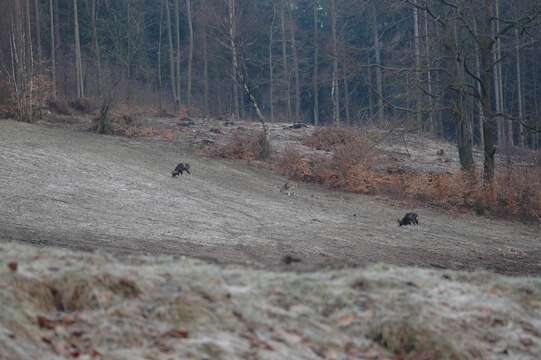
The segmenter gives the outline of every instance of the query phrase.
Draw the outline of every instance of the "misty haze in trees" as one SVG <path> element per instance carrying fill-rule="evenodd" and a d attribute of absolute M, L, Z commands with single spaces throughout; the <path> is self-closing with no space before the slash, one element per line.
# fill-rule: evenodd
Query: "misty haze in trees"
<path fill-rule="evenodd" d="M 484 151 L 484 177 L 489 183 L 494 175 L 496 150 L 513 147 L 541 149 L 541 45 L 541 3 L 534 0 L 151 0 L 1 0 L 5 13 L 0 20 L 0 88 L 4 99 L 13 98 L 20 120 L 31 121 L 35 91 L 47 91 L 47 97 L 71 99 L 79 97 L 102 98 L 115 83 L 120 102 L 168 111 L 186 109 L 189 114 L 278 121 L 308 122 L 322 125 L 400 127 L 456 141 L 463 169 L 474 170 L 472 148 L 479 145 Z"/>

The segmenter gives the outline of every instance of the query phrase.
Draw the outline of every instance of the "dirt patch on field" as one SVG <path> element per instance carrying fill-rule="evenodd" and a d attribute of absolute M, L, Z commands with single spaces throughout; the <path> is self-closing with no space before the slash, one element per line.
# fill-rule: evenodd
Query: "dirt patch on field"
<path fill-rule="evenodd" d="M 98 249 L 119 254 L 158 254 L 195 256 L 223 263 L 239 263 L 266 269 L 318 270 L 324 267 L 363 266 L 374 262 L 465 270 L 488 269 L 507 274 L 541 274 L 541 246 L 538 227 L 466 215 L 450 215 L 428 208 L 407 209 L 378 198 L 330 191 L 320 187 L 300 184 L 290 196 L 278 191 L 285 180 L 269 171 L 237 162 L 209 159 L 193 154 L 188 143 L 113 137 L 0 120 L 0 227 L 3 239 L 88 250 Z M 421 225 L 417 227 L 398 228 L 396 219 L 410 209 L 419 213 Z M 180 160 L 192 164 L 192 174 L 173 179 L 170 172 Z M 281 262 L 286 254 L 302 260 L 290 265 Z"/>
<path fill-rule="evenodd" d="M 529 278 L 512 278 L 486 273 L 468 273 L 377 265 L 363 270 L 345 270 L 304 274 L 258 271 L 241 267 L 211 265 L 185 257 L 127 257 L 120 261 L 108 255 L 77 253 L 64 250 L 0 243 L 0 301 L 3 307 L 0 313 L 0 358 L 13 360 L 78 358 L 111 360 L 134 359 L 445 359 L 537 359 L 541 349 L 541 280 Z"/>

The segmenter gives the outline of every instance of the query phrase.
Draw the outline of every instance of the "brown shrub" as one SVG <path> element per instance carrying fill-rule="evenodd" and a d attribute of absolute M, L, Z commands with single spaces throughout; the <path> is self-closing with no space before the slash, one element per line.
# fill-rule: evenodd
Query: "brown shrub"
<path fill-rule="evenodd" d="M 270 156 L 271 150 L 270 143 L 264 131 L 249 131 L 245 129 L 238 129 L 233 133 L 231 141 L 224 145 L 214 144 L 206 148 L 205 150 L 208 155 L 212 157 L 232 159 L 253 160 L 267 160 Z"/>
<path fill-rule="evenodd" d="M 313 181 L 312 179 L 314 175 L 313 166 L 313 161 L 304 156 L 298 151 L 290 147 L 286 147 L 279 158 L 277 166 L 279 172 L 283 175 L 291 179 L 304 181 L 308 182 Z"/>
<path fill-rule="evenodd" d="M 451 210 L 473 210 L 479 214 L 488 214 L 519 219 L 525 222 L 537 221 L 541 220 L 541 168 L 523 167 L 525 168 L 504 170 L 497 174 L 493 184 L 490 188 L 485 188 L 478 176 L 467 176 L 463 173 L 443 173 L 408 171 L 400 169 L 378 169 L 373 166 L 377 161 L 377 153 L 369 143 L 359 136 L 354 136 L 344 143 L 334 143 L 334 155 L 330 158 L 303 155 L 297 151 L 287 147 L 280 159 L 278 169 L 284 175 L 292 179 L 319 183 L 331 188 L 338 188 L 353 192 L 367 194 L 389 194 L 405 200 L 414 200 Z"/>
<path fill-rule="evenodd" d="M 80 99 L 75 99 L 69 102 L 69 105 L 75 110 L 81 113 L 89 114 L 90 113 L 94 112 L 97 108 L 97 106 L 94 101 L 88 98 L 78 98 Z"/>
<path fill-rule="evenodd" d="M 46 102 L 48 107 L 51 112 L 61 115 L 71 115 L 71 111 L 70 106 L 66 100 L 65 99 L 53 98 L 48 98 Z"/>
<path fill-rule="evenodd" d="M 350 128 L 326 127 L 322 127 L 316 129 L 311 135 L 304 139 L 303 144 L 310 147 L 318 150 L 333 151 L 339 145 L 343 145 L 354 142 L 359 138 L 361 138 L 361 134 L 359 130 Z"/>

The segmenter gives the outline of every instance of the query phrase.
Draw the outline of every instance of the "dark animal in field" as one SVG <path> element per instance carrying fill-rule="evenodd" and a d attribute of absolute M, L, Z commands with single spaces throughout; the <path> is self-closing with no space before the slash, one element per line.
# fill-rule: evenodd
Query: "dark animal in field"
<path fill-rule="evenodd" d="M 182 175 L 184 171 L 188 173 L 188 174 L 192 174 L 190 172 L 190 165 L 187 163 L 179 163 L 176 167 L 172 173 L 172 177 L 175 177 L 179 175 Z"/>
<path fill-rule="evenodd" d="M 291 255 L 287 255 L 282 258 L 282 262 L 287 265 L 291 265 L 292 263 L 296 263 L 301 262 L 301 259 L 295 257 Z"/>
<path fill-rule="evenodd" d="M 402 219 L 398 219 L 399 226 L 416 225 L 420 224 L 419 223 L 418 220 L 418 216 L 416 213 L 410 212 L 411 213 L 406 213 Z"/>
<path fill-rule="evenodd" d="M 309 126 L 303 123 L 295 123 L 289 126 L 284 127 L 284 129 L 297 129 L 306 128 Z"/>

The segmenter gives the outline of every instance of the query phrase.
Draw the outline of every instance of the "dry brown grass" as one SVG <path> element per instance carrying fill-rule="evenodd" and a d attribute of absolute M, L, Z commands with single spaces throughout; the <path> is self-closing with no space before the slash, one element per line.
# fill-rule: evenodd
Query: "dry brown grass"
<path fill-rule="evenodd" d="M 250 130 L 239 128 L 233 133 L 230 141 L 224 145 L 218 144 L 212 144 L 205 149 L 205 153 L 211 157 L 232 159 L 251 160 L 265 160 L 269 158 L 271 152 L 270 143 L 264 131 Z"/>

